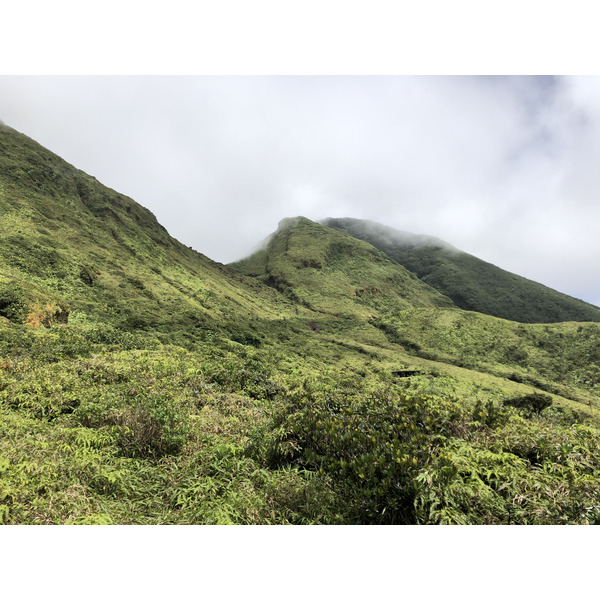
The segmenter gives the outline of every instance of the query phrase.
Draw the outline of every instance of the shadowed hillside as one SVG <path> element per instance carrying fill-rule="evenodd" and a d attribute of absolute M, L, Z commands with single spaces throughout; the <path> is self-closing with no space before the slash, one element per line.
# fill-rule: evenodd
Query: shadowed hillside
<path fill-rule="evenodd" d="M 321 222 L 325 225 L 343 231 L 374 246 L 418 276 L 423 281 L 451 299 L 460 308 L 525 323 L 546 323 L 570 321 L 600 321 L 600 309 L 583 301 L 565 295 L 540 284 L 508 272 L 461 251 L 436 238 L 402 232 L 373 222 L 347 218 L 343 219 L 328 218 Z"/>

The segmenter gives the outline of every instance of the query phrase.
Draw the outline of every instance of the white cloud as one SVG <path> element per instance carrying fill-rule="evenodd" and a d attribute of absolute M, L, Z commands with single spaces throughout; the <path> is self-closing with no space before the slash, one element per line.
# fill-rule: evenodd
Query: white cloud
<path fill-rule="evenodd" d="M 600 251 L 600 239 L 595 230 L 600 210 L 597 196 L 600 185 L 600 86 L 598 78 L 467 77 L 154 77 L 18 78 L 0 77 L 0 117 L 85 171 L 149 208 L 176 238 L 216 260 L 227 262 L 248 253 L 286 217 L 302 214 L 314 220 L 330 216 L 368 218 L 399 229 L 437 236 L 488 261 L 571 294 L 600 304 L 600 282 L 591 281 Z"/>

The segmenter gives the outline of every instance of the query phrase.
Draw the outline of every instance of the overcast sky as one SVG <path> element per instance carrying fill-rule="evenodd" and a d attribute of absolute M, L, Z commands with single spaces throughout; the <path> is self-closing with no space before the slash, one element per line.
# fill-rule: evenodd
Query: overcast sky
<path fill-rule="evenodd" d="M 498 266 L 600 306 L 600 78 L 502 77 L 251 76 L 239 77 L 8 77 L 0 77 L 0 120 L 29 136 L 110 187 L 129 196 L 152 211 L 175 238 L 223 264 L 249 255 L 284 217 L 300 215 L 316 220 L 328 217 L 350 217 L 370 219 L 401 230 L 435 236 Z"/>

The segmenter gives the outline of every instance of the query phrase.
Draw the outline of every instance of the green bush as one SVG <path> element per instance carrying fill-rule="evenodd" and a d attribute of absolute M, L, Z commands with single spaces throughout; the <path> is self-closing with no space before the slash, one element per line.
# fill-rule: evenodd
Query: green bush
<path fill-rule="evenodd" d="M 166 455 L 178 453 L 185 443 L 190 430 L 188 414 L 184 407 L 167 395 L 150 394 L 141 390 L 132 398 L 123 398 L 120 394 L 105 393 L 91 401 L 82 403 L 75 412 L 74 416 L 78 422 L 87 427 L 110 429 L 116 436 L 117 444 L 123 456 L 135 458 L 159 458 Z"/>
<path fill-rule="evenodd" d="M 504 403 L 507 406 L 511 406 L 523 412 L 529 416 L 538 415 L 545 409 L 551 406 L 553 402 L 551 397 L 548 395 L 535 392 L 533 393 L 505 400 Z"/>
<path fill-rule="evenodd" d="M 490 400 L 484 403 L 477 399 L 472 415 L 472 420 L 484 424 L 487 428 L 495 429 L 499 426 L 503 425 L 509 419 L 507 412 Z"/>
<path fill-rule="evenodd" d="M 349 397 L 341 393 L 320 395 L 300 390 L 293 394 L 274 416 L 270 425 L 255 430 L 249 449 L 250 454 L 271 468 L 293 466 L 311 471 L 329 479 L 340 503 L 334 507 L 344 523 L 408 524 L 418 522 L 415 510 L 416 495 L 415 476 L 429 462 L 432 451 L 439 446 L 458 423 L 461 412 L 454 403 L 434 396 L 409 396 L 385 390 L 363 396 Z"/>
<path fill-rule="evenodd" d="M 15 323 L 24 323 L 28 312 L 28 304 L 20 291 L 12 284 L 5 284 L 0 287 L 0 315 Z"/>

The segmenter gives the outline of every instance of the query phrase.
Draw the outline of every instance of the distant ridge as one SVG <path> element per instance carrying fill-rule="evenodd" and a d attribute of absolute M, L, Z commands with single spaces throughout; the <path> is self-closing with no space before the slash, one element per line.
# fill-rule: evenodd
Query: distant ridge
<path fill-rule="evenodd" d="M 460 308 L 519 322 L 530 323 L 547 323 L 571 321 L 600 321 L 600 309 L 592 305 L 515 274 L 511 273 L 464 252 L 437 238 L 403 232 L 371 221 L 348 218 L 328 218 L 321 221 L 323 225 L 343 231 L 356 238 L 369 243 L 412 272 L 423 281 L 449 298 Z"/>
<path fill-rule="evenodd" d="M 323 225 L 336 228 L 345 231 L 360 240 L 359 234 L 365 237 L 369 236 L 379 241 L 381 245 L 386 245 L 390 248 L 398 246 L 415 248 L 420 247 L 436 247 L 459 252 L 461 251 L 445 241 L 433 236 L 412 233 L 398 230 L 373 221 L 348 218 L 328 218 L 318 221 Z"/>
<path fill-rule="evenodd" d="M 246 259 L 229 265 L 232 269 L 254 277 L 286 294 L 294 301 L 324 313 L 369 316 L 380 310 L 396 312 L 407 308 L 426 307 L 450 308 L 454 306 L 451 301 L 429 286 L 425 284 L 399 264 L 371 245 L 344 233 L 317 223 L 303 217 L 282 219 L 277 231 L 268 238 L 263 248 Z"/>

